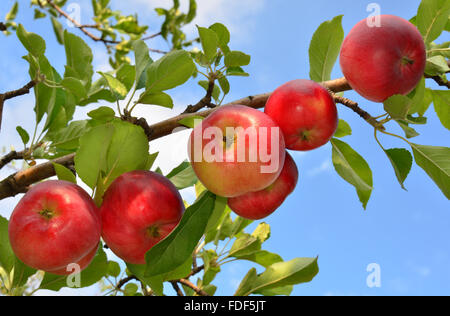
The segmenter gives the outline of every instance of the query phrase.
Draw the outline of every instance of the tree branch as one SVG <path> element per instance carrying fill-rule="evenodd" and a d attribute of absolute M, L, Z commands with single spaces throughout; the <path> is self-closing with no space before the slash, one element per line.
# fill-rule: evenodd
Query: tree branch
<path fill-rule="evenodd" d="M 448 89 L 450 89 L 450 81 L 447 80 L 447 81 L 442 78 L 443 77 L 437 76 L 430 76 L 426 75 L 425 77 L 434 80 L 439 86 L 446 87 Z"/>
<path fill-rule="evenodd" d="M 177 296 L 184 296 L 184 295 L 179 286 L 178 287 L 178 283 L 175 281 L 170 281 L 171 284 L 173 288 L 177 294 Z"/>
<path fill-rule="evenodd" d="M 385 130 L 383 124 L 379 122 L 367 112 L 360 108 L 358 104 L 358 103 L 355 102 L 351 100 L 337 95 L 333 93 L 332 94 L 332 95 L 336 103 L 339 103 L 351 109 L 375 128 L 381 130 Z"/>
<path fill-rule="evenodd" d="M 180 279 L 176 281 L 192 289 L 197 294 L 201 296 L 210 296 L 210 295 L 198 287 L 188 280 L 186 279 Z"/>
<path fill-rule="evenodd" d="M 30 89 L 31 89 L 39 82 L 36 80 L 31 80 L 31 81 L 26 84 L 26 85 L 19 89 L 0 94 L 0 130 L 1 128 L 2 120 L 2 116 L 3 112 L 4 102 L 9 99 L 19 96 L 24 95 L 29 93 Z"/>
<path fill-rule="evenodd" d="M 25 192 L 28 186 L 48 178 L 55 176 L 55 172 L 52 161 L 47 162 L 16 173 L 1 181 L 0 182 L 0 200 L 9 197 Z M 194 113 L 183 114 L 161 122 L 149 126 L 146 121 L 143 118 L 139 123 L 145 126 L 147 137 L 150 141 L 172 134 L 176 128 L 184 127 L 178 123 L 182 118 L 190 117 L 196 115 L 206 117 L 212 113 L 216 108 Z M 255 108 L 263 108 L 272 93 L 266 93 L 248 97 L 226 104 L 228 105 L 235 104 L 239 104 Z M 338 92 L 352 90 L 345 78 L 341 78 L 321 83 L 326 87 L 333 92 Z M 69 168 L 73 167 L 75 153 L 53 160 L 53 162 L 61 164 Z"/>
<path fill-rule="evenodd" d="M 119 281 L 116 286 L 116 289 L 119 290 L 127 283 L 133 280 L 139 281 L 139 280 L 136 276 L 132 275 L 130 276 L 129 276 Z"/>
<path fill-rule="evenodd" d="M 211 103 L 213 93 L 215 84 L 215 80 L 216 79 L 213 78 L 209 79 L 208 87 L 206 95 L 195 105 L 189 105 L 183 113 L 184 114 L 197 112 L 204 107 L 215 108 L 217 105 Z"/>

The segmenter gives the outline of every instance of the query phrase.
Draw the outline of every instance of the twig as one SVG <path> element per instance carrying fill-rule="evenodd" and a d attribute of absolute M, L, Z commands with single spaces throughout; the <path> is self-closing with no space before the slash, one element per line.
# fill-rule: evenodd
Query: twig
<path fill-rule="evenodd" d="M 0 170 L 14 160 L 19 160 L 24 158 L 24 155 L 25 151 L 18 152 L 14 151 L 12 151 L 0 158 Z"/>
<path fill-rule="evenodd" d="M 159 32 L 154 34 L 153 34 L 142 38 L 143 41 L 151 39 L 161 35 L 161 32 Z"/>
<path fill-rule="evenodd" d="M 212 96 L 214 89 L 215 84 L 215 80 L 214 78 L 210 78 L 209 80 L 207 92 L 205 96 L 198 103 L 194 105 L 189 105 L 183 113 L 184 114 L 197 112 L 204 107 L 215 108 L 217 105 L 211 103 Z"/>
<path fill-rule="evenodd" d="M 450 81 L 446 80 L 439 76 L 430 76 L 426 75 L 425 77 L 433 80 L 440 86 L 445 87 L 448 89 L 450 89 Z"/>
<path fill-rule="evenodd" d="M 201 296 L 210 296 L 210 295 L 198 287 L 188 280 L 186 279 L 180 279 L 176 281 L 192 289 L 197 294 Z"/>
<path fill-rule="evenodd" d="M 6 31 L 7 29 L 6 25 L 2 22 L 0 22 L 0 31 Z"/>
<path fill-rule="evenodd" d="M 367 112 L 360 108 L 358 104 L 358 103 L 355 102 L 351 100 L 337 95 L 333 93 L 332 94 L 332 95 L 336 103 L 339 103 L 351 109 L 365 120 L 371 125 L 375 128 L 381 130 L 385 130 L 383 124 L 379 122 Z"/>
<path fill-rule="evenodd" d="M 178 287 L 178 283 L 175 281 L 170 281 L 171 284 L 173 288 L 177 294 L 177 296 L 184 296 L 184 295 L 179 286 Z"/>
<path fill-rule="evenodd" d="M 139 280 L 136 276 L 132 275 L 130 276 L 129 276 L 119 281 L 116 286 L 116 289 L 119 290 L 127 283 L 133 280 L 139 281 Z"/>
<path fill-rule="evenodd" d="M 12 98 L 23 95 L 28 94 L 30 91 L 38 82 L 37 80 L 31 80 L 31 81 L 26 84 L 26 85 L 19 89 L 0 94 L 0 128 L 1 130 L 2 118 L 4 103 L 5 101 Z"/>

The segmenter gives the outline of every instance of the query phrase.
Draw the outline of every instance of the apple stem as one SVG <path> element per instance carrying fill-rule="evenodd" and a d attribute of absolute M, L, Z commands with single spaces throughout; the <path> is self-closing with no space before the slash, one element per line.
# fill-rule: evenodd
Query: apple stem
<path fill-rule="evenodd" d="M 414 64 L 414 60 L 413 60 L 406 56 L 403 56 L 402 59 L 402 64 L 405 65 L 412 65 Z"/>

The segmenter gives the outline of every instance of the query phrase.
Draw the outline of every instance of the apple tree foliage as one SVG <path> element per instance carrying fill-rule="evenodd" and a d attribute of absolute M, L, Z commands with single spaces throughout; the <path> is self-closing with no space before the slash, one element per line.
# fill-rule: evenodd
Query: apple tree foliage
<path fill-rule="evenodd" d="M 156 13 L 164 19 L 159 32 L 149 36 L 147 26 L 141 24 L 135 15 L 126 16 L 110 7 L 109 0 L 92 0 L 93 25 L 75 25 L 78 29 L 64 29 L 62 19 L 78 24 L 63 12 L 66 0 L 30 0 L 35 19 L 49 18 L 57 42 L 64 46 L 66 57 L 64 72 L 60 74 L 46 57 L 46 41 L 16 21 L 20 3 L 15 3 L 0 25 L 4 35 L 15 35 L 28 53 L 23 57 L 29 64 L 29 75 L 34 85 L 36 129 L 31 132 L 16 126 L 25 147 L 21 157 L 27 164 L 26 168 L 35 168 L 36 160 L 50 160 L 57 178 L 88 186 L 97 204 L 101 203 L 103 194 L 114 179 L 126 172 L 134 170 L 152 170 L 163 173 L 154 163 L 158 155 L 151 147 L 155 131 L 145 121 L 131 116 L 137 106 L 174 108 L 170 90 L 194 79 L 207 94 L 197 105 L 188 107 L 188 114 L 177 123 L 191 129 L 195 120 L 203 117 L 194 114 L 202 108 L 221 105 L 230 90 L 229 76 L 249 76 L 244 69 L 250 62 L 250 56 L 229 47 L 230 33 L 224 24 L 216 23 L 207 27 L 197 26 L 198 36 L 191 39 L 183 32 L 183 26 L 191 23 L 196 15 L 197 1 L 190 0 L 188 12 L 181 12 L 179 0 L 174 0 L 171 9 L 156 8 Z M 187 160 L 165 175 L 180 190 L 194 186 L 197 198 L 187 209 L 180 223 L 172 233 L 148 252 L 145 265 L 134 265 L 108 260 L 104 248 L 100 246 L 93 263 L 80 274 L 80 286 L 85 287 L 101 282 L 104 294 L 143 295 L 164 295 L 164 284 L 171 284 L 179 295 L 214 295 L 216 288 L 214 281 L 224 265 L 241 259 L 256 264 L 243 278 L 234 295 L 290 295 L 294 285 L 311 281 L 319 271 L 317 258 L 297 258 L 285 260 L 277 254 L 264 249 L 263 244 L 270 236 L 270 225 L 260 222 L 252 232 L 245 231 L 253 221 L 233 216 L 225 198 L 212 194 L 200 184 Z M 427 124 L 426 114 L 432 104 L 443 126 L 450 130 L 450 95 L 448 90 L 427 87 L 426 82 L 431 79 L 448 88 L 447 75 L 449 71 L 450 42 L 436 43 L 441 33 L 450 31 L 450 2 L 445 0 L 423 0 L 411 22 L 417 26 L 427 46 L 427 68 L 423 79 L 410 95 L 395 95 L 384 102 L 385 115 L 379 117 L 382 128 L 375 128 L 374 135 L 402 188 L 414 161 L 429 175 L 446 197 L 450 199 L 450 149 L 413 143 L 413 138 L 419 134 L 414 127 Z M 29 295 L 40 289 L 58 290 L 69 285 L 67 278 L 37 271 L 21 263 L 14 255 L 8 242 L 7 219 L 0 217 L 0 292 L 9 295 Z M 331 141 L 332 159 L 336 172 L 355 188 L 363 207 L 367 205 L 374 186 L 370 167 L 363 157 L 341 138 L 352 134 L 351 125 L 340 119 L 338 130 Z M 321 24 L 313 35 L 310 45 L 310 79 L 319 82 L 330 80 L 344 37 L 341 15 Z M 103 42 L 109 56 L 110 71 L 101 72 L 94 69 L 90 41 Z M 380 132 L 407 142 L 408 148 L 384 148 L 377 136 Z M 90 112 L 84 120 L 73 120 L 77 108 L 100 102 L 106 104 Z M 167 52 L 150 48 L 145 41 L 160 36 L 171 46 Z M 405 135 L 397 135 L 386 131 L 390 123 L 399 124 Z M 149 52 L 160 54 L 160 59 L 152 60 Z M 183 281 L 195 278 L 195 283 Z M 197 42 L 201 49 L 192 48 Z"/>

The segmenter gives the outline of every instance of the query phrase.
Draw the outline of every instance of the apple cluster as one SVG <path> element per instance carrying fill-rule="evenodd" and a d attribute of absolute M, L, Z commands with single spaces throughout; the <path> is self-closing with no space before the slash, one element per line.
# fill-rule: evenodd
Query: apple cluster
<path fill-rule="evenodd" d="M 267 217 L 277 209 L 295 189 L 299 175 L 297 166 L 287 150 L 306 151 L 315 149 L 327 143 L 335 133 L 338 123 L 338 115 L 333 96 L 321 84 L 306 80 L 293 80 L 277 88 L 268 99 L 264 112 L 241 105 L 231 105 L 220 107 L 193 129 L 187 146 L 192 167 L 198 178 L 208 190 L 220 196 L 228 198 L 228 205 L 237 214 L 245 218 L 256 220 Z M 61 276 L 69 274 L 68 265 L 76 263 L 81 271 L 88 266 L 96 254 L 101 237 L 114 253 L 128 263 L 144 265 L 146 252 L 169 234 L 178 225 L 185 210 L 183 201 L 176 187 L 165 176 L 149 171 L 134 171 L 121 175 L 106 190 L 101 207 L 97 207 L 91 197 L 78 185 L 64 181 L 53 180 L 40 183 L 32 187 L 19 202 L 12 214 L 9 224 L 9 237 L 12 248 L 18 258 L 31 267 Z M 421 35 L 411 23 L 398 17 L 382 15 L 378 26 L 369 26 L 365 19 L 354 27 L 344 41 L 341 51 L 340 60 L 342 70 L 351 87 L 362 96 L 372 101 L 381 102 L 395 94 L 407 94 L 415 87 L 423 75 L 425 64 L 425 47 Z"/>

